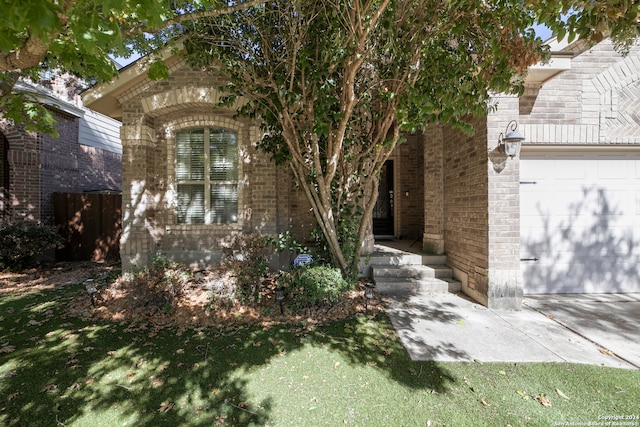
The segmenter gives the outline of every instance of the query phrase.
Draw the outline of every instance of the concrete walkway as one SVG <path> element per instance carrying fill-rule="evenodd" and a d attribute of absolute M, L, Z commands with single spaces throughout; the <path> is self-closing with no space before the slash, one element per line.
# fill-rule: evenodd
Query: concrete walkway
<path fill-rule="evenodd" d="M 405 299 L 385 298 L 388 307 L 387 311 L 396 330 L 412 360 L 428 361 L 537 362 L 560 362 L 589 364 L 630 369 L 640 369 L 640 294 L 606 295 L 544 295 L 526 296 L 521 311 L 504 311 L 490 310 L 460 294 L 439 294 L 441 295 L 415 296 Z"/>

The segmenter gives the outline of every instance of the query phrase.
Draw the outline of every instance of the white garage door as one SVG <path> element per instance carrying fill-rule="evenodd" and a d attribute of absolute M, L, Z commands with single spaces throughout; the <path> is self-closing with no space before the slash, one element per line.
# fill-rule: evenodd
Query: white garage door
<path fill-rule="evenodd" d="M 524 278 L 524 293 L 609 293 L 640 292 L 640 152 L 616 152 L 609 154 L 600 152 L 523 153 L 520 165 L 521 195 L 521 267 Z"/>

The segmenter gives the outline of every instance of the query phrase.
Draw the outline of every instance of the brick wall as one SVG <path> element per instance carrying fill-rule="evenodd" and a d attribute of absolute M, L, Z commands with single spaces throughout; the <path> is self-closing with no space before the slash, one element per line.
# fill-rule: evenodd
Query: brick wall
<path fill-rule="evenodd" d="M 9 147 L 8 141 L 3 133 L 0 131 L 0 221 L 9 217 L 9 206 L 9 176 L 8 151 Z"/>
<path fill-rule="evenodd" d="M 53 201 L 52 196 L 54 192 L 78 192 L 109 189 L 120 190 L 121 182 L 120 154 L 78 144 L 78 117 L 56 110 L 51 110 L 57 122 L 58 138 L 26 131 L 20 127 L 10 126 L 4 123 L 4 152 L 6 156 L 3 185 L 8 185 L 8 198 L 5 203 L 5 209 L 11 218 L 21 218 L 39 220 L 46 224 L 54 225 Z"/>
<path fill-rule="evenodd" d="M 119 191 L 121 187 L 121 174 L 120 155 L 93 147 L 81 145 L 78 140 L 78 129 L 79 121 L 77 117 L 60 112 L 54 112 L 60 137 L 54 138 L 48 135 L 39 135 L 40 155 L 40 185 L 41 210 L 40 219 L 45 223 L 54 225 L 52 196 L 54 192 L 80 192 L 102 190 L 110 190 Z"/>
<path fill-rule="evenodd" d="M 634 105 L 640 97 L 640 46 L 634 46 L 627 56 L 620 55 L 608 39 L 589 49 L 579 42 L 568 48 L 578 55 L 572 59 L 571 69 L 564 71 L 545 83 L 542 87 L 528 87 L 520 102 L 520 130 L 527 138 L 524 144 L 640 144 L 640 137 Z"/>
<path fill-rule="evenodd" d="M 397 193 L 395 199 L 400 213 L 397 223 L 396 235 L 404 239 L 421 239 L 424 227 L 424 136 L 420 134 L 407 135 L 406 142 L 397 146 L 395 156 L 398 162 L 394 167 L 399 169 L 396 174 L 398 181 L 395 186 Z"/>
<path fill-rule="evenodd" d="M 488 199 L 487 152 L 487 132 L 485 120 L 474 120 L 475 135 L 467 135 L 457 130 L 444 129 L 443 156 L 444 210 L 444 232 L 445 250 L 449 264 L 459 272 L 464 274 L 467 280 L 463 280 L 470 294 L 477 294 L 476 299 L 487 293 L 486 270 L 488 263 Z"/>
<path fill-rule="evenodd" d="M 192 70 L 179 61 L 171 67 L 171 76 L 168 81 L 154 82 L 145 80 L 120 96 L 123 107 L 123 126 L 121 131 L 123 147 L 123 237 L 121 243 L 121 255 L 124 269 L 146 264 L 153 255 L 159 252 L 177 260 L 200 265 L 217 261 L 234 234 L 257 232 L 266 234 L 277 233 L 289 218 L 287 194 L 280 189 L 286 179 L 267 155 L 256 151 L 255 144 L 261 137 L 255 124 L 247 120 L 234 120 L 232 111 L 215 107 L 220 95 L 216 90 L 224 81 L 220 77 Z M 232 130 L 238 134 L 239 158 L 238 223 L 222 225 L 192 224 L 177 224 L 175 212 L 176 201 L 175 184 L 175 134 L 182 130 L 202 127 L 219 127 Z"/>
<path fill-rule="evenodd" d="M 22 127 L 14 126 L 2 121 L 3 132 L 6 138 L 4 142 L 8 144 L 7 156 L 9 188 L 8 193 L 8 209 L 10 218 L 19 219 L 40 220 L 40 196 L 38 190 L 40 186 L 39 165 L 40 156 L 37 135 L 33 132 L 26 132 Z"/>
<path fill-rule="evenodd" d="M 444 223 L 445 196 L 444 191 L 444 168 L 443 131 L 442 127 L 433 125 L 427 128 L 425 133 L 424 154 L 424 221 L 423 250 L 428 253 L 433 254 L 444 254 L 445 249 L 444 244 L 444 234 L 445 230 Z"/>

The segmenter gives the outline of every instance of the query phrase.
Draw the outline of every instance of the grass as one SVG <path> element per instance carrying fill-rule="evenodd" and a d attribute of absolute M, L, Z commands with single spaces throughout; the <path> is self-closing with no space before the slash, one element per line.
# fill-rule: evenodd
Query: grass
<path fill-rule="evenodd" d="M 603 416 L 623 416 L 638 425 L 640 394 L 640 372 L 591 366 L 564 364 L 441 363 L 410 362 L 386 317 L 355 317 L 312 329 L 282 325 L 269 328 L 237 326 L 233 329 L 156 329 L 144 322 L 122 324 L 89 322 L 67 316 L 64 309 L 69 299 L 84 292 L 84 285 L 69 285 L 55 290 L 2 296 L 0 300 L 0 426 L 112 426 L 135 425 L 171 426 L 254 425 L 285 426 L 355 425 L 360 426 L 551 426 L 560 423 L 604 423 Z"/>

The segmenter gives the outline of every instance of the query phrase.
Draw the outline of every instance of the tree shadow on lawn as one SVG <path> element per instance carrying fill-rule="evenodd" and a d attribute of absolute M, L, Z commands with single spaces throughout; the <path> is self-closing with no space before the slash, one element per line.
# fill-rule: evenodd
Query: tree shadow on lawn
<path fill-rule="evenodd" d="M 354 366 L 383 371 L 388 378 L 410 388 L 442 392 L 456 379 L 437 363 L 422 363 L 420 376 L 416 376 L 409 359 L 385 315 L 375 317 L 359 316 L 313 328 L 297 325 L 277 325 L 267 328 L 239 325 L 229 329 L 197 328 L 182 330 L 171 328 L 156 328 L 144 321 L 125 324 L 87 322 L 65 315 L 65 308 L 70 300 L 85 288 L 79 284 L 55 290 L 4 297 L 0 302 L 0 424 L 11 426 L 114 424 L 211 426 L 216 425 L 265 425 L 272 422 L 276 393 L 288 393 L 282 384 L 274 383 L 274 394 L 257 396 L 250 391 L 251 373 L 277 363 L 299 350 L 319 347 Z"/>

